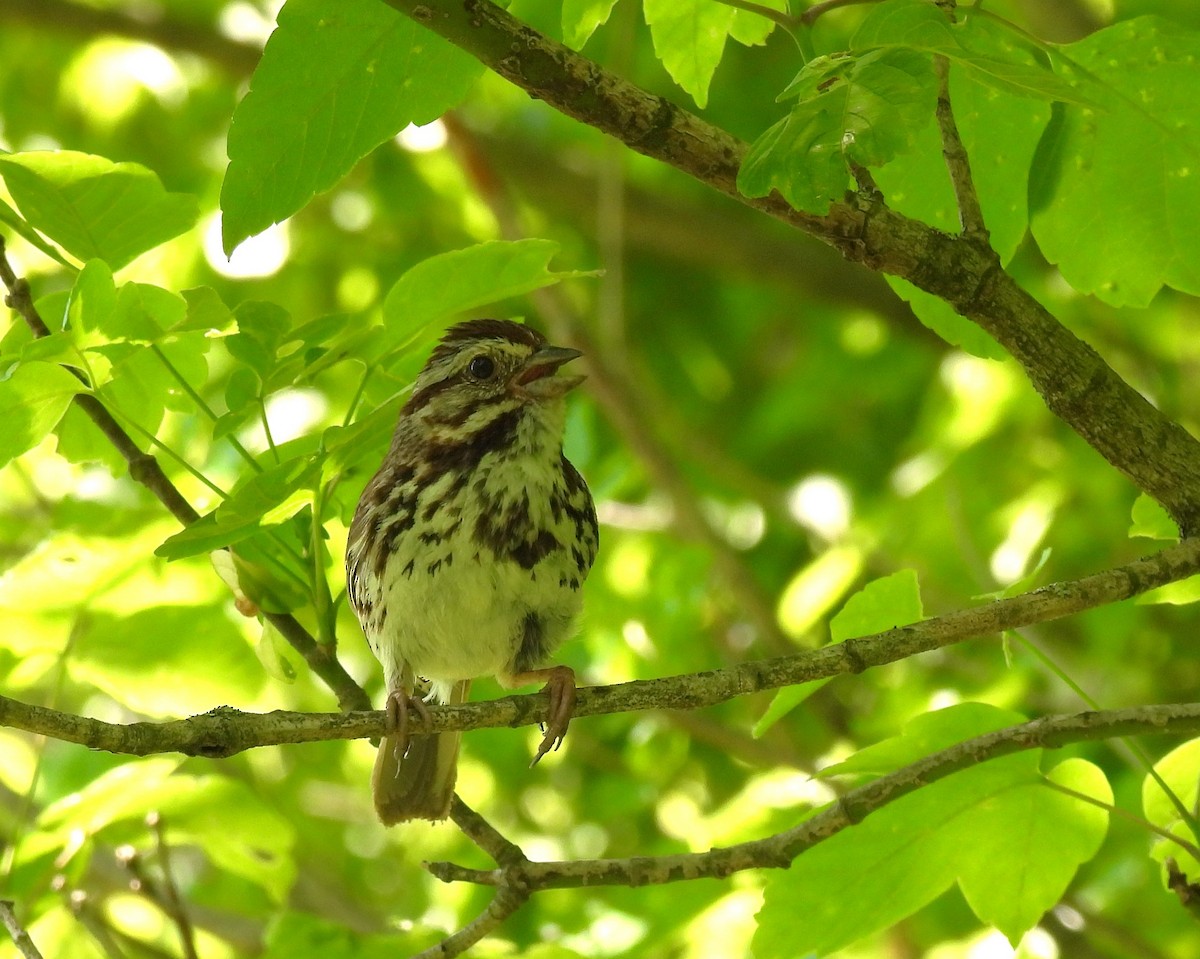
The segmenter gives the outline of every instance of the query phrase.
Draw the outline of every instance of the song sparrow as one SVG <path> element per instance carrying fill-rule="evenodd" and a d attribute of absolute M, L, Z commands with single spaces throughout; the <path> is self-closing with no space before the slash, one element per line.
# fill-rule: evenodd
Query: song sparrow
<path fill-rule="evenodd" d="M 514 322 L 480 318 L 453 326 L 432 352 L 400 414 L 389 453 L 361 496 L 349 533 L 346 561 L 348 597 L 386 677 L 390 734 L 381 742 L 372 779 L 375 808 L 383 823 L 446 817 L 454 786 L 460 733 L 411 734 L 410 711 L 429 717 L 415 686 L 419 677 L 428 680 L 438 703 L 462 703 L 473 678 L 494 674 L 507 689 L 543 680 L 550 697 L 549 721 L 534 762 L 562 741 L 575 705 L 574 673 L 568 666 L 537 667 L 566 636 L 581 605 L 580 590 L 598 548 L 598 530 L 593 501 L 584 480 L 562 453 L 566 393 L 584 378 L 560 374 L 559 367 L 580 355 L 577 350 L 551 346 L 535 330 Z"/>

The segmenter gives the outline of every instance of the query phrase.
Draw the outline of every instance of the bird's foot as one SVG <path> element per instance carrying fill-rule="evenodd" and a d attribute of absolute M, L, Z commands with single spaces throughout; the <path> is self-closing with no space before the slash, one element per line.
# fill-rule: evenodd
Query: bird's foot
<path fill-rule="evenodd" d="M 390 690 L 385 703 L 385 734 L 395 740 L 395 747 L 397 758 L 402 758 L 407 751 L 413 731 L 412 713 L 415 712 L 426 733 L 431 729 L 431 716 L 427 705 L 422 698 L 402 688 Z"/>
<path fill-rule="evenodd" d="M 504 685 L 514 687 L 544 680 L 546 684 L 543 690 L 550 698 L 543 738 L 530 765 L 535 766 L 549 751 L 558 749 L 566 735 L 575 708 L 576 698 L 575 674 L 570 667 L 560 665 L 543 669 L 532 670 L 508 677 Z"/>

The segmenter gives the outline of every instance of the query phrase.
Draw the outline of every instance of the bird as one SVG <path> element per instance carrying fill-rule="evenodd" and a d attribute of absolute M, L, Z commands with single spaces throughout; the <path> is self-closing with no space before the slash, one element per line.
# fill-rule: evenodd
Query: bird
<path fill-rule="evenodd" d="M 447 817 L 454 791 L 461 732 L 419 733 L 430 717 L 421 691 L 440 704 L 464 703 L 473 679 L 492 675 L 507 689 L 543 681 L 549 698 L 548 719 L 533 764 L 562 743 L 575 707 L 575 675 L 568 666 L 543 664 L 571 633 L 582 605 L 582 588 L 599 548 L 599 534 L 593 498 L 584 479 L 563 453 L 567 394 L 585 379 L 561 368 L 582 355 L 577 349 L 550 345 L 540 332 L 517 321 L 483 318 L 458 323 L 445 332 L 421 370 L 402 409 L 387 455 L 361 495 L 348 532 L 346 558 L 347 597 L 385 677 L 387 719 L 372 775 L 373 800 L 378 817 L 386 826 L 415 819 L 436 821 Z"/>

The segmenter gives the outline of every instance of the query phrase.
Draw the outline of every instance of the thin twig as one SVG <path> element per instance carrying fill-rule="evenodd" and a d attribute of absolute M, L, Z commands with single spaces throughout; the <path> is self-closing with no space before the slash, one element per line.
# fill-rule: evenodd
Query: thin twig
<path fill-rule="evenodd" d="M 1131 735 L 1191 734 L 1200 731 L 1200 703 L 1166 707 L 1155 706 L 1047 717 L 975 737 L 923 758 L 914 763 L 850 791 L 797 826 L 765 838 L 705 852 L 652 857 L 524 863 L 497 870 L 470 870 L 447 863 L 429 864 L 431 875 L 490 885 L 518 882 L 533 892 L 545 889 L 603 885 L 638 886 L 704 878 L 722 878 L 746 869 L 787 868 L 797 856 L 893 802 L 954 773 L 992 759 L 1035 748 L 1056 748 L 1071 743 Z"/>
<path fill-rule="evenodd" d="M 936 116 L 942 142 L 943 155 L 956 198 L 963 235 L 986 241 L 988 234 L 971 172 L 969 158 L 961 139 L 953 113 L 949 88 L 949 59 L 943 55 L 935 55 L 933 59 L 938 82 Z"/>
<path fill-rule="evenodd" d="M 172 869 L 170 847 L 166 837 L 163 819 L 160 813 L 152 812 L 147 817 L 147 823 L 154 832 L 160 867 L 162 874 L 162 905 L 178 931 L 185 959 L 198 959 L 193 924 L 182 899 Z"/>
<path fill-rule="evenodd" d="M 74 400 L 113 445 L 128 465 L 131 478 L 148 489 L 184 527 L 190 525 L 201 517 L 166 476 L 156 458 L 142 451 L 97 397 L 88 392 L 75 395 Z M 317 644 L 309 632 L 291 614 L 271 613 L 264 616 L 301 655 L 313 671 L 335 693 L 340 707 L 345 711 L 370 709 L 370 699 L 334 656 L 329 654 Z M 36 337 L 48 336 L 50 331 L 35 307 L 28 282 L 15 274 L 7 258 L 3 238 L 0 234 L 0 280 L 7 290 L 6 304 L 22 317 Z M 72 373 L 87 384 L 82 374 L 72 369 Z"/>
<path fill-rule="evenodd" d="M 802 19 L 794 17 L 789 14 L 749 0 L 717 0 L 722 4 L 759 15 L 774 22 L 788 31 L 792 32 L 805 25 Z"/>
<path fill-rule="evenodd" d="M 449 814 L 450 818 L 461 831 L 498 864 L 502 865 L 527 860 L 524 852 L 515 844 L 505 837 L 483 817 L 471 808 L 456 794 L 452 800 Z"/>
<path fill-rule="evenodd" d="M 529 890 L 519 883 L 507 882 L 498 886 L 496 894 L 483 913 L 462 929 L 436 945 L 416 955 L 412 959 L 451 959 L 463 953 L 493 931 L 529 899 Z"/>
<path fill-rule="evenodd" d="M 9 900 L 0 900 L 0 919 L 7 929 L 17 949 L 25 959 L 43 959 L 42 955 L 26 930 L 17 919 L 14 911 L 15 903 Z"/>
<path fill-rule="evenodd" d="M 1130 598 L 1200 571 L 1200 538 L 1192 539 L 1119 567 L 890 630 L 783 657 L 743 663 L 711 671 L 579 689 L 575 717 L 661 709 L 689 710 L 719 704 L 743 695 L 834 676 L 857 673 L 973 638 L 1063 617 Z M 216 758 L 261 746 L 378 736 L 386 729 L 383 711 L 322 714 L 277 711 L 260 715 L 223 707 L 188 719 L 157 723 L 114 724 L 35 706 L 0 696 L 0 724 L 111 752 L 138 755 L 173 752 Z M 546 720 L 547 697 L 532 694 L 429 709 L 430 732 L 536 724 Z"/>
<path fill-rule="evenodd" d="M 842 7 L 874 2 L 878 0 L 824 0 L 809 6 L 799 18 L 800 22 L 807 26 L 811 26 L 822 15 L 832 10 Z"/>
<path fill-rule="evenodd" d="M 105 921 L 92 906 L 86 893 L 78 890 L 65 893 L 69 909 L 83 927 L 92 937 L 104 955 L 110 959 L 126 959 L 126 954 Z"/>

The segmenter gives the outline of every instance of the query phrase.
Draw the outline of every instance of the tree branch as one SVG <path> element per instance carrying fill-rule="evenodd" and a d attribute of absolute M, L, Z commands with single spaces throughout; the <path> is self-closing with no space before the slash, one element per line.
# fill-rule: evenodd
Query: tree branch
<path fill-rule="evenodd" d="M 637 152 L 659 160 L 764 213 L 788 223 L 834 246 L 849 260 L 902 278 L 938 297 L 986 330 L 1019 362 L 1049 408 L 1136 485 L 1161 503 L 1186 535 L 1200 529 L 1200 444 L 1182 427 L 1157 410 L 1005 273 L 994 253 L 970 237 L 952 237 L 887 208 L 850 198 L 820 216 L 792 209 L 777 193 L 760 199 L 739 195 L 735 178 L 747 148 L 740 140 L 658 96 L 652 95 L 536 31 L 487 0 L 381 0 L 473 55 L 496 73 L 565 114 L 618 139 Z"/>
<path fill-rule="evenodd" d="M 146 488 L 184 527 L 193 523 L 201 517 L 165 474 L 155 456 L 141 450 L 98 398 L 93 393 L 79 393 L 73 399 L 101 431 L 128 464 L 131 478 Z M 334 692 L 340 707 L 346 711 L 370 709 L 370 700 L 337 659 L 318 644 L 307 630 L 290 614 L 264 613 L 264 618 L 273 625 L 303 658 L 316 675 Z M 36 338 L 48 336 L 50 331 L 36 308 L 28 282 L 15 274 L 7 258 L 4 237 L 0 234 L 0 280 L 8 292 L 4 302 L 23 318 Z M 81 372 L 67 367 L 82 383 L 89 385 Z"/>
<path fill-rule="evenodd" d="M 963 769 L 983 762 L 1033 748 L 1057 748 L 1071 743 L 1139 734 L 1183 734 L 1200 732 L 1200 703 L 1165 705 L 1047 717 L 975 737 L 931 755 L 851 791 L 799 825 L 766 838 L 700 853 L 618 859 L 515 863 L 492 870 L 470 870 L 451 863 L 429 863 L 429 871 L 442 881 L 467 881 L 487 885 L 521 883 L 531 891 L 601 885 L 637 886 L 703 878 L 722 878 L 739 871 L 758 868 L 787 868 L 797 856 L 900 798 Z"/>
<path fill-rule="evenodd" d="M 450 959 L 463 953 L 493 931 L 528 900 L 531 891 L 516 880 L 499 882 L 497 892 L 483 913 L 465 927 L 434 946 L 417 954 L 413 959 Z"/>
<path fill-rule="evenodd" d="M 977 637 L 1055 619 L 1129 598 L 1200 571 L 1200 538 L 1183 541 L 1152 556 L 1076 580 L 1048 585 L 1025 593 L 887 631 L 788 656 L 744 663 L 719 670 L 579 689 L 575 717 L 654 709 L 694 709 L 718 704 L 742 695 L 865 670 Z M 260 746 L 379 736 L 385 731 L 383 711 L 325 714 L 276 711 L 259 715 L 224 707 L 187 719 L 158 723 L 113 724 L 27 704 L 0 696 L 0 724 L 110 752 L 137 755 L 171 752 L 218 758 Z M 533 725 L 547 719 L 547 696 L 540 693 L 430 709 L 430 732 Z"/>
<path fill-rule="evenodd" d="M 0 917 L 20 955 L 26 959 L 43 959 L 42 955 L 27 932 L 17 919 L 14 910 L 14 903 L 10 900 L 0 900 Z"/>
<path fill-rule="evenodd" d="M 971 172 L 969 158 L 961 139 L 953 113 L 949 88 L 949 59 L 942 55 L 935 55 L 933 59 L 938 85 L 936 116 L 943 146 L 943 155 L 955 195 L 964 234 L 986 244 L 988 234 Z"/>

